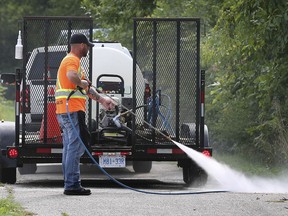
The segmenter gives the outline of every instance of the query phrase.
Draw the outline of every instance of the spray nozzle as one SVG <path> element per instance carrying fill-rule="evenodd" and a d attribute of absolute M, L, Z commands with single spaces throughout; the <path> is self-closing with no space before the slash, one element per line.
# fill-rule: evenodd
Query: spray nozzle
<path fill-rule="evenodd" d="M 113 120 L 114 124 L 119 128 L 121 128 L 120 117 L 120 113 L 114 117 Z"/>

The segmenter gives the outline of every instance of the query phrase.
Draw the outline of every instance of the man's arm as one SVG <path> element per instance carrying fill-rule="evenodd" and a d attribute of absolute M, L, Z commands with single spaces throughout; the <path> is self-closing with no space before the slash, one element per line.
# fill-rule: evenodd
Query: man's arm
<path fill-rule="evenodd" d="M 91 86 L 88 91 L 87 93 L 88 97 L 102 104 L 102 106 L 104 106 L 106 110 L 110 110 L 115 108 L 116 102 L 113 101 L 110 97 L 102 96 Z"/>
<path fill-rule="evenodd" d="M 111 98 L 107 97 L 103 97 L 92 87 L 88 88 L 89 84 L 90 83 L 86 80 L 82 80 L 80 79 L 75 71 L 68 71 L 67 74 L 68 79 L 73 83 L 78 86 L 82 88 L 87 91 L 87 96 L 92 99 L 100 103 L 108 110 L 114 109 L 115 105 L 115 103 Z"/>
<path fill-rule="evenodd" d="M 101 95 L 95 90 L 96 89 L 91 86 L 88 91 L 87 94 L 87 96 L 93 100 L 98 101 L 99 101 L 99 100 L 101 97 Z"/>
<path fill-rule="evenodd" d="M 84 89 L 86 89 L 89 85 L 89 83 L 85 80 L 81 80 L 78 76 L 77 72 L 75 71 L 68 71 L 67 73 L 67 77 L 71 82 L 80 87 Z"/>

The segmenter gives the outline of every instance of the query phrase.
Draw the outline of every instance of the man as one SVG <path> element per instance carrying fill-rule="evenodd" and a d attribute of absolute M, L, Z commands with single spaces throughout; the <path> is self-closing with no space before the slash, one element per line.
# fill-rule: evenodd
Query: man
<path fill-rule="evenodd" d="M 108 97 L 103 97 L 97 93 L 93 87 L 89 87 L 89 81 L 86 80 L 85 76 L 80 64 L 80 59 L 87 56 L 88 50 L 95 45 L 89 42 L 86 36 L 82 34 L 73 34 L 70 40 L 71 51 L 62 61 L 59 67 L 57 77 L 55 99 L 56 97 L 56 112 L 58 121 L 63 132 L 63 141 L 62 167 L 64 179 L 64 195 L 90 195 L 91 191 L 82 187 L 80 177 L 80 157 L 85 153 L 85 148 L 79 139 L 79 134 L 83 143 L 87 144 L 89 137 L 89 133 L 85 122 L 86 100 L 86 96 L 79 91 L 76 91 L 69 99 L 68 109 L 71 117 L 72 123 L 69 119 L 66 108 L 66 101 L 70 92 L 80 87 L 85 91 L 90 98 L 97 101 L 102 104 L 105 108 L 109 110 L 115 107 L 113 100 Z"/>

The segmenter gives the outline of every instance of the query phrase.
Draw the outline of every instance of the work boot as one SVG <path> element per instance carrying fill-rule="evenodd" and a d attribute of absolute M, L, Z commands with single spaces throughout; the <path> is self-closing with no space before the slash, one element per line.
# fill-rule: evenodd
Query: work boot
<path fill-rule="evenodd" d="M 73 190 L 64 190 L 64 194 L 67 195 L 89 195 L 91 194 L 91 190 L 90 189 L 80 188 L 81 189 Z"/>

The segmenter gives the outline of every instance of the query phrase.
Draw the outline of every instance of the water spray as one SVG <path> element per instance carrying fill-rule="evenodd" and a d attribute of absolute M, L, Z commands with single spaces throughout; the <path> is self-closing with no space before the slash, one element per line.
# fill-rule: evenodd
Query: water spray
<path fill-rule="evenodd" d="M 261 178 L 256 176 L 252 177 L 245 176 L 243 173 L 236 171 L 232 169 L 227 165 L 219 163 L 214 158 L 209 158 L 198 152 L 188 147 L 174 141 L 173 142 L 180 148 L 192 159 L 213 178 L 219 182 L 225 190 L 233 192 L 256 193 L 288 193 L 288 186 L 287 177 L 282 177 L 277 179 L 275 178 Z"/>
<path fill-rule="evenodd" d="M 88 155 L 96 166 L 111 180 L 122 187 L 138 192 L 147 194 L 162 195 L 190 195 L 194 194 L 215 193 L 227 192 L 229 191 L 233 192 L 276 193 L 288 193 L 288 183 L 283 183 L 283 181 L 275 179 L 266 179 L 257 177 L 249 178 L 243 174 L 232 169 L 228 166 L 218 162 L 214 159 L 196 151 L 182 144 L 177 142 L 149 123 L 143 120 L 143 122 L 160 134 L 167 140 L 172 142 L 176 145 L 182 150 L 195 162 L 204 170 L 208 173 L 207 174 L 219 182 L 223 186 L 224 190 L 217 190 L 197 192 L 158 192 L 146 191 L 130 187 L 120 182 L 114 178 L 103 169 L 97 162 L 93 157 L 79 136 L 78 137 L 81 143 L 83 144 Z M 126 115 L 124 114 L 130 113 L 136 117 L 136 115 L 131 109 L 127 109 L 124 105 L 120 105 L 127 110 L 121 114 L 120 111 L 113 119 L 114 124 L 119 128 L 123 127 L 131 131 L 131 129 L 123 125 L 120 120 L 121 115 Z M 69 97 L 68 97 L 66 105 L 68 116 L 71 122 L 72 122 L 68 109 Z M 113 98 L 108 95 L 105 95 L 110 98 L 115 102 L 116 102 Z M 97 89 L 98 93 L 102 93 L 102 92 Z M 76 130 L 74 125 L 72 123 L 74 130 Z"/>

